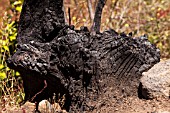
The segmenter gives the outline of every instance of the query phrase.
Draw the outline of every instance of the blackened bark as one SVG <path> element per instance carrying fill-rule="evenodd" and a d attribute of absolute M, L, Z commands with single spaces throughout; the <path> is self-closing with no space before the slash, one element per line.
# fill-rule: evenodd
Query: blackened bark
<path fill-rule="evenodd" d="M 100 32 L 101 18 L 103 8 L 107 0 L 98 0 L 98 3 L 96 7 L 94 19 L 93 24 L 91 30 L 91 31 L 93 34 L 97 32 L 98 34 Z"/>
<path fill-rule="evenodd" d="M 52 99 L 55 93 L 56 97 L 56 100 L 64 95 L 65 97 L 65 102 L 63 108 L 70 112 L 78 112 L 85 111 L 89 112 L 100 108 L 98 102 L 103 105 L 106 99 L 117 97 L 124 95 L 126 96 L 137 95 L 137 89 L 141 73 L 147 70 L 160 60 L 160 54 L 158 49 L 148 41 L 147 36 L 142 36 L 137 38 L 133 38 L 124 34 L 118 34 L 112 29 L 93 35 L 89 32 L 87 28 L 82 26 L 80 30 L 74 30 L 74 26 L 68 26 L 64 24 L 64 14 L 62 10 L 62 0 L 37 0 L 37 2 L 30 0 L 26 0 L 24 3 L 20 21 L 17 40 L 18 40 L 17 52 L 7 60 L 8 66 L 20 72 L 22 76 L 24 84 L 25 100 L 37 103 L 44 99 Z"/>
<path fill-rule="evenodd" d="M 57 28 L 59 31 L 61 28 L 61 26 L 65 25 L 64 15 L 63 8 L 63 0 L 24 0 L 23 7 L 20 18 L 19 26 L 18 31 L 17 41 L 20 43 L 27 43 L 32 40 L 43 42 L 50 41 L 53 36 L 49 38 L 49 35 L 53 35 L 55 33 L 51 33 Z"/>

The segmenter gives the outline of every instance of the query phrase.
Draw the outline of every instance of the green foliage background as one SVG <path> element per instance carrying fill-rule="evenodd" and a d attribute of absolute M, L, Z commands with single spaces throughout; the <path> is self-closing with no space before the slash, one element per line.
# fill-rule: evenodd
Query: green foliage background
<path fill-rule="evenodd" d="M 8 68 L 6 62 L 5 62 L 8 57 L 15 52 L 16 43 L 17 29 L 18 17 L 21 11 L 22 7 L 22 2 L 24 1 L 20 0 L 14 1 L 15 0 L 10 0 L 9 3 L 9 5 L 2 15 L 3 15 L 2 19 L 1 20 L 0 39 L 0 96 L 2 100 L 1 101 L 5 98 L 6 98 L 10 99 L 8 100 L 10 104 L 15 104 L 15 102 L 19 103 L 24 96 L 22 87 L 21 83 L 22 81 L 19 73 L 15 71 Z"/>
<path fill-rule="evenodd" d="M 107 2 L 103 12 L 102 19 L 102 26 L 101 31 L 106 30 L 104 29 L 112 28 L 119 32 L 124 32 L 126 33 L 133 32 L 135 38 L 136 37 L 144 34 L 148 34 L 150 41 L 154 44 L 161 50 L 161 54 L 162 58 L 170 58 L 170 0 L 107 0 Z M 17 28 L 19 17 L 22 7 L 23 0 L 7 0 L 8 4 L 7 8 L 3 12 L 2 17 L 0 20 L 0 78 L 0 98 L 1 96 L 0 102 L 7 96 L 11 104 L 19 103 L 23 99 L 24 95 L 22 85 L 22 81 L 19 73 L 9 69 L 6 64 L 5 60 L 12 54 L 15 52 L 17 31 Z M 91 14 L 93 17 L 95 6 L 98 0 L 91 0 L 92 12 L 90 12 L 88 2 L 89 0 L 65 0 L 65 9 L 67 21 L 69 17 L 67 11 L 69 6 L 71 10 L 71 24 L 75 25 L 78 30 L 82 26 L 87 26 L 90 28 L 92 21 Z"/>

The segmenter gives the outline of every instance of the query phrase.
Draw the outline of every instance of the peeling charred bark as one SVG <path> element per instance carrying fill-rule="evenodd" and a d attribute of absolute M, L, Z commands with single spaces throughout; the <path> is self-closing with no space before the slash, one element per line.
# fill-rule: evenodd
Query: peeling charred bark
<path fill-rule="evenodd" d="M 23 6 L 21 14 L 20 19 L 18 30 L 18 34 L 17 39 L 18 43 L 28 43 L 33 40 L 35 41 L 42 42 L 46 42 L 52 40 L 52 38 L 53 36 L 54 38 L 57 33 L 53 33 L 59 31 L 65 24 L 63 8 L 63 0 L 35 0 L 24 0 Z M 51 38 L 49 38 L 50 36 Z"/>
<path fill-rule="evenodd" d="M 137 89 L 141 75 L 141 73 L 147 70 L 160 60 L 160 54 L 158 49 L 152 44 L 148 40 L 146 36 L 143 36 L 136 38 L 123 34 L 119 34 L 111 29 L 101 33 L 97 31 L 95 35 L 90 33 L 86 27 L 83 27 L 79 30 L 75 30 L 73 26 L 64 25 L 64 14 L 62 10 L 63 2 L 62 0 L 25 0 L 20 19 L 17 38 L 18 44 L 16 53 L 6 61 L 9 67 L 20 72 L 24 82 L 25 100 L 38 103 L 44 99 L 52 99 L 55 93 L 56 100 L 64 95 L 65 101 L 63 108 L 70 112 L 92 111 L 99 108 L 97 103 L 100 99 L 101 100 L 122 96 L 122 95 L 126 96 L 137 95 Z"/>

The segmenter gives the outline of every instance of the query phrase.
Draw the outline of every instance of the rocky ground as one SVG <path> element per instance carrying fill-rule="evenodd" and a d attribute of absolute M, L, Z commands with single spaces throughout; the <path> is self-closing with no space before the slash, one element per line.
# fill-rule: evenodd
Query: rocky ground
<path fill-rule="evenodd" d="M 163 98 L 159 98 L 151 100 L 140 99 L 136 97 L 129 97 L 127 98 L 123 98 L 118 101 L 112 100 L 106 100 L 105 104 L 99 106 L 93 113 L 170 113 L 170 99 Z M 15 107 L 17 106 L 12 107 L 8 106 L 5 107 L 0 109 L 0 113 L 31 113 L 34 109 L 34 104 L 27 102 L 26 104 L 20 107 Z M 41 103 L 40 108 L 41 113 L 54 113 L 53 109 L 48 107 L 48 105 L 45 101 Z M 56 104 L 51 106 L 56 110 L 56 113 L 62 112 L 61 111 L 60 107 Z M 64 110 L 63 112 L 65 112 Z"/>

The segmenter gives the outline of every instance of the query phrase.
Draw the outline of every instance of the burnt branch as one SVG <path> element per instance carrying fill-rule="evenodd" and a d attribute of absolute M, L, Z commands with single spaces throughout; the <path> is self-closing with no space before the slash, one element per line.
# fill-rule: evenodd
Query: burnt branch
<path fill-rule="evenodd" d="M 47 83 L 45 79 L 44 81 L 44 88 L 40 90 L 42 91 L 40 91 L 34 95 L 31 99 L 32 102 L 39 94 L 41 94 L 45 89 L 46 87 L 47 89 Z"/>
<path fill-rule="evenodd" d="M 70 8 L 68 8 L 68 12 L 69 20 L 69 25 L 71 25 L 71 15 Z"/>
<path fill-rule="evenodd" d="M 106 0 L 98 0 L 98 1 L 95 12 L 94 20 L 91 28 L 91 32 L 97 33 L 95 32 L 99 33 L 100 32 L 101 18 L 103 8 L 106 2 Z"/>

